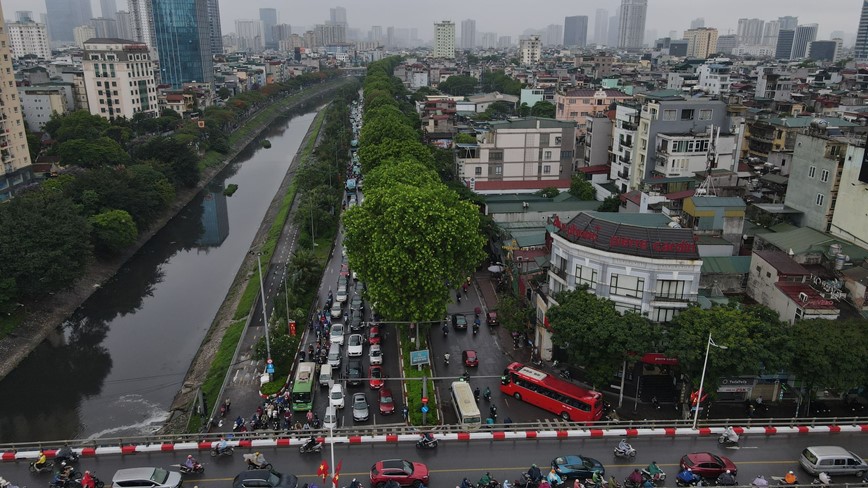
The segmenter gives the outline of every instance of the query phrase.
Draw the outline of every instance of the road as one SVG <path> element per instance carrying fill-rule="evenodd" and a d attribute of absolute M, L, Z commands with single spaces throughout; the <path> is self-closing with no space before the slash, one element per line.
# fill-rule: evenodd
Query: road
<path fill-rule="evenodd" d="M 613 438 L 595 439 L 445 442 L 433 450 L 417 450 L 410 444 L 383 444 L 335 445 L 335 462 L 342 461 L 341 486 L 347 486 L 353 478 L 359 478 L 367 487 L 369 469 L 374 462 L 384 459 L 403 458 L 426 463 L 431 471 L 431 486 L 452 488 L 464 477 L 475 481 L 487 470 L 496 478 L 514 480 L 533 463 L 545 468 L 554 457 L 565 454 L 580 454 L 598 459 L 606 466 L 607 474 L 622 480 L 635 468 L 642 468 L 654 460 L 670 475 L 665 485 L 674 486 L 677 462 L 685 452 L 708 451 L 729 457 L 738 465 L 740 483 L 746 486 L 756 475 L 781 476 L 792 468 L 803 482 L 810 482 L 812 477 L 798 469 L 797 457 L 805 446 L 831 444 L 844 446 L 862 456 L 868 455 L 864 434 L 847 434 L 821 435 L 809 434 L 794 436 L 747 436 L 742 439 L 741 449 L 720 448 L 713 437 L 695 438 L 635 438 L 631 443 L 638 451 L 637 458 L 627 461 L 614 461 L 612 450 L 619 440 Z M 299 483 L 323 484 L 316 476 L 318 465 L 325 458 L 334 467 L 327 448 L 321 455 L 300 455 L 295 447 L 262 449 L 263 456 L 280 471 L 293 473 L 300 478 Z M 124 457 L 112 456 L 81 460 L 79 470 L 91 469 L 106 482 L 119 467 L 156 466 L 167 467 L 182 461 L 186 453 L 150 453 Z M 185 485 L 203 488 L 229 485 L 229 481 L 244 468 L 242 456 L 247 450 L 238 449 L 232 458 L 213 459 L 203 452 L 199 457 L 207 469 L 203 475 L 187 477 Z M 50 475 L 32 475 L 26 462 L 0 464 L 0 475 L 18 485 L 36 486 L 49 481 Z M 835 482 L 854 482 L 856 478 L 834 477 Z"/>

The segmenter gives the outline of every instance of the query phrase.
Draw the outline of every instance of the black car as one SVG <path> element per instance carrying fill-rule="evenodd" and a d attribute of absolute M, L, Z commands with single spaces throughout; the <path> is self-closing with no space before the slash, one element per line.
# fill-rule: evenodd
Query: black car
<path fill-rule="evenodd" d="M 361 384 L 362 379 L 364 375 L 362 371 L 362 366 L 361 362 L 357 359 L 353 359 L 348 362 L 347 371 L 347 384 L 353 386 L 357 386 Z"/>
<path fill-rule="evenodd" d="M 364 323 L 362 320 L 362 313 L 358 310 L 353 310 L 350 319 L 350 324 L 349 324 L 351 332 L 357 333 L 361 332 L 364 328 Z"/>
<path fill-rule="evenodd" d="M 455 330 L 467 330 L 467 321 L 465 316 L 461 314 L 452 314 L 452 325 Z"/>
<path fill-rule="evenodd" d="M 283 474 L 275 471 L 265 470 L 250 470 L 242 472 L 235 477 L 233 481 L 233 488 L 297 488 L 298 484 L 298 480 L 296 476 L 291 474 Z"/>

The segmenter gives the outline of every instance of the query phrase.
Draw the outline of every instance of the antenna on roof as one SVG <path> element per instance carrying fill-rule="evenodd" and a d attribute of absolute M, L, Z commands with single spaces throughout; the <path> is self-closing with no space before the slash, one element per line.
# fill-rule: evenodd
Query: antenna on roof
<path fill-rule="evenodd" d="M 709 125 L 709 132 L 710 136 L 707 155 L 706 174 L 705 178 L 695 192 L 696 195 L 717 196 L 712 177 L 712 169 L 716 167 L 718 158 L 717 149 L 717 138 L 719 138 L 720 129 L 718 126 L 716 134 L 714 125 Z"/>

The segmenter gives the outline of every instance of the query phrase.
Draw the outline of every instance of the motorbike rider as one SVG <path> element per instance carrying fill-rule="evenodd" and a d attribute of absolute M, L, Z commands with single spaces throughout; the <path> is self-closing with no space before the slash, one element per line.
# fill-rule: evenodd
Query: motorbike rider
<path fill-rule="evenodd" d="M 185 461 L 184 465 L 188 470 L 192 471 L 197 467 L 198 463 L 195 458 L 192 455 L 188 455 Z"/>
<path fill-rule="evenodd" d="M 258 468 L 264 467 L 267 463 L 267 462 L 263 455 L 259 452 L 255 452 L 252 457 L 247 459 L 248 463 L 253 465 Z"/>
<path fill-rule="evenodd" d="M 490 387 L 487 386 L 483 394 L 483 395 L 486 400 L 490 400 L 491 398 L 491 391 Z"/>
<path fill-rule="evenodd" d="M 450 355 L 448 352 L 444 354 L 444 360 L 447 365 L 449 364 Z"/>
<path fill-rule="evenodd" d="M 311 435 L 308 441 L 305 443 L 304 448 L 305 451 L 309 451 L 314 448 L 317 444 L 317 440 L 315 436 Z"/>
<path fill-rule="evenodd" d="M 634 469 L 634 471 L 629 475 L 625 481 L 625 485 L 626 484 L 630 486 L 637 487 L 641 486 L 643 482 L 643 478 L 639 469 Z"/>
<path fill-rule="evenodd" d="M 627 453 L 632 450 L 632 446 L 625 440 L 627 439 L 621 439 L 619 443 L 617 448 L 620 452 L 625 453 Z"/>
<path fill-rule="evenodd" d="M 85 471 L 85 472 L 80 482 L 82 488 L 95 488 L 95 480 L 89 471 Z"/>
<path fill-rule="evenodd" d="M 552 468 L 547 476 L 547 480 L 553 487 L 557 487 L 563 484 L 563 480 L 562 479 L 555 470 L 556 469 Z"/>
<path fill-rule="evenodd" d="M 730 470 L 727 470 L 719 476 L 717 480 L 718 485 L 723 486 L 735 486 L 737 483 L 735 478 L 732 474 Z"/>
<path fill-rule="evenodd" d="M 527 474 L 528 478 L 535 483 L 538 483 L 542 478 L 541 470 L 539 468 L 536 464 L 532 464 L 532 466 L 528 469 Z"/>
<path fill-rule="evenodd" d="M 592 474 L 591 480 L 595 488 L 599 488 L 603 486 L 605 482 L 599 471 L 595 470 L 594 470 Z"/>
<path fill-rule="evenodd" d="M 731 442 L 735 443 L 739 441 L 739 436 L 731 426 L 727 426 L 722 434 L 726 442 Z"/>
<path fill-rule="evenodd" d="M 652 480 L 656 480 L 663 474 L 663 470 L 657 465 L 656 461 L 652 461 L 646 469 L 648 473 Z"/>
<path fill-rule="evenodd" d="M 68 444 L 64 444 L 64 446 L 59 449 L 55 454 L 55 461 L 67 461 L 71 462 L 75 460 L 76 456 Z"/>
<path fill-rule="evenodd" d="M 421 441 L 423 445 L 428 446 L 429 446 L 435 442 L 435 440 L 433 436 L 430 432 L 426 432 L 421 435 L 422 436 Z"/>
<path fill-rule="evenodd" d="M 349 486 L 349 488 L 361 488 L 361 483 L 359 482 L 354 478 L 351 482 Z"/>
<path fill-rule="evenodd" d="M 584 486 L 578 478 L 574 479 L 573 488 L 584 488 Z"/>
<path fill-rule="evenodd" d="M 751 482 L 751 486 L 755 488 L 767 488 L 768 486 L 768 482 L 764 477 L 763 475 L 759 475 Z"/>
<path fill-rule="evenodd" d="M 691 469 L 688 468 L 678 473 L 677 478 L 683 483 L 687 485 L 692 485 L 697 482 L 699 477 L 693 473 Z"/>
<path fill-rule="evenodd" d="M 42 469 L 45 465 L 47 463 L 47 459 L 44 450 L 40 449 L 39 454 L 38 460 L 34 463 L 34 467 L 37 469 Z"/>
<path fill-rule="evenodd" d="M 217 445 L 217 450 L 218 454 L 225 452 L 228 448 L 228 443 L 225 438 L 226 437 L 221 437 Z"/>
<path fill-rule="evenodd" d="M 472 483 L 465 477 L 459 486 L 459 488 L 474 488 Z"/>
<path fill-rule="evenodd" d="M 477 402 L 479 402 L 481 392 L 480 391 L 479 387 L 476 387 L 474 390 L 474 396 Z"/>
<path fill-rule="evenodd" d="M 826 473 L 825 472 L 821 472 L 818 476 L 818 481 L 823 485 L 829 485 L 831 484 L 831 480 L 830 476 Z"/>
<path fill-rule="evenodd" d="M 783 482 L 788 485 L 794 485 L 798 484 L 797 478 L 793 471 L 791 469 L 785 476 L 783 479 Z"/>
<path fill-rule="evenodd" d="M 480 479 L 478 483 L 478 486 L 482 488 L 488 487 L 492 486 L 493 480 L 489 472 L 486 472 Z"/>
<path fill-rule="evenodd" d="M 55 487 L 66 487 L 69 481 L 62 472 L 57 472 L 52 479 L 50 486 Z"/>

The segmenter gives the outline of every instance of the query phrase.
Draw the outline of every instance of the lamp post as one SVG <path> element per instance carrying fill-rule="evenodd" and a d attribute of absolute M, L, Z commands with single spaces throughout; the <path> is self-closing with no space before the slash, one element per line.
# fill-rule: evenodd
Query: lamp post
<path fill-rule="evenodd" d="M 266 346 L 268 359 L 271 359 L 270 348 L 270 341 L 268 327 L 269 326 L 266 307 L 266 299 L 264 289 L 264 285 L 262 273 L 261 260 L 261 254 L 263 253 L 257 251 L 255 254 L 257 258 L 260 286 L 262 306 L 262 310 L 264 323 Z"/>
<path fill-rule="evenodd" d="M 724 345 L 717 345 L 712 339 L 711 332 L 709 332 L 706 353 L 697 397 L 692 428 L 695 430 L 697 427 L 698 417 L 703 393 L 704 381 L 706 373 L 708 360 L 710 349 L 713 346 L 723 350 L 729 349 Z"/>

